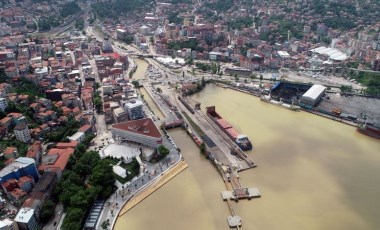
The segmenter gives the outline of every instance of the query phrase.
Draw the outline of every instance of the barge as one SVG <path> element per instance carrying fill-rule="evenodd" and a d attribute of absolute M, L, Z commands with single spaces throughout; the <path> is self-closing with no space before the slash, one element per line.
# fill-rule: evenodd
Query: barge
<path fill-rule="evenodd" d="M 212 107 L 206 107 L 206 112 L 209 117 L 228 135 L 228 137 L 232 139 L 243 151 L 247 151 L 252 149 L 253 147 L 252 143 L 251 142 L 246 135 L 242 134 L 240 134 L 226 121 L 215 111 L 215 106 L 210 106 Z"/>
<path fill-rule="evenodd" d="M 281 107 L 294 111 L 298 111 L 300 110 L 300 106 L 287 104 L 280 101 L 277 101 L 270 98 L 270 96 L 262 96 L 260 99 L 265 102 Z"/>

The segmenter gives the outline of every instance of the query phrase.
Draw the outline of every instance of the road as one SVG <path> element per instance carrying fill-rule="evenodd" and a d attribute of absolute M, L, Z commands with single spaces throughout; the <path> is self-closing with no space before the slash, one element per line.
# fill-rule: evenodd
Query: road
<path fill-rule="evenodd" d="M 58 203 L 54 211 L 54 216 L 43 228 L 43 230 L 54 230 L 59 229 L 58 226 L 60 226 L 62 221 L 63 221 L 63 207 L 62 203 Z"/>

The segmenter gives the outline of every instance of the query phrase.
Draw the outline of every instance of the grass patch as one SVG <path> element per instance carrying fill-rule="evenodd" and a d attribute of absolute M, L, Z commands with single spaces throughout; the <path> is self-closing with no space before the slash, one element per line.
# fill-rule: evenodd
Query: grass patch
<path fill-rule="evenodd" d="M 119 181 L 120 183 L 124 184 L 129 181 L 136 176 L 140 175 L 139 174 L 140 165 L 136 159 L 137 158 L 133 158 L 132 161 L 133 162 L 127 163 L 122 162 L 118 165 L 121 167 L 127 170 L 127 174 L 126 178 L 123 178 L 114 173 L 115 179 Z M 115 165 L 118 163 L 117 161 Z"/>

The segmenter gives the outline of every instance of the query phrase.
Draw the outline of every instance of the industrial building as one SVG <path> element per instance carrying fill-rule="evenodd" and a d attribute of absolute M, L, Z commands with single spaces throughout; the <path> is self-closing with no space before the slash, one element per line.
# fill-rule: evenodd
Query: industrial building
<path fill-rule="evenodd" d="M 287 103 L 292 104 L 298 101 L 298 99 L 302 97 L 302 95 L 306 92 L 311 88 L 310 84 L 297 83 L 289 82 L 276 82 L 272 87 L 270 91 L 271 98 L 275 100 L 281 101 Z"/>
<path fill-rule="evenodd" d="M 111 126 L 111 130 L 113 138 L 117 140 L 124 140 L 136 143 L 155 148 L 162 144 L 162 135 L 157 127 L 154 123 L 152 119 L 148 118 L 143 118 L 145 119 L 133 120 L 122 123 L 115 124 Z"/>
<path fill-rule="evenodd" d="M 320 101 L 325 92 L 326 89 L 327 88 L 321 85 L 314 85 L 304 94 L 303 94 L 301 99 L 300 104 L 302 107 L 311 108 L 317 105 Z"/>

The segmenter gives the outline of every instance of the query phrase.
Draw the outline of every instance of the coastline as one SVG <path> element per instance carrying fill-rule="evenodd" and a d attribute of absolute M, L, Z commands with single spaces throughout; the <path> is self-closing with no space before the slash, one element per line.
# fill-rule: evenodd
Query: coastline
<path fill-rule="evenodd" d="M 118 217 L 120 217 L 146 198 L 161 187 L 172 179 L 179 174 L 188 167 L 186 161 L 181 157 L 177 162 L 160 174 L 155 178 L 135 192 L 129 199 L 126 199 L 122 205 L 113 216 L 112 222 L 109 229 L 114 229 L 115 224 Z"/>
<path fill-rule="evenodd" d="M 346 120 L 336 117 L 326 114 L 320 112 L 315 110 L 311 110 L 305 109 L 301 107 L 300 110 L 306 112 L 316 115 L 329 119 L 342 123 L 352 126 L 357 127 L 357 125 L 355 122 Z M 240 92 L 248 94 L 256 97 L 260 97 L 260 95 L 254 93 L 241 89 L 235 88 L 237 87 L 228 86 L 226 88 L 234 90 Z M 221 86 L 216 84 L 217 86 L 221 87 L 223 86 Z M 286 109 L 288 108 L 283 108 Z M 223 87 L 224 88 L 226 87 Z"/>

